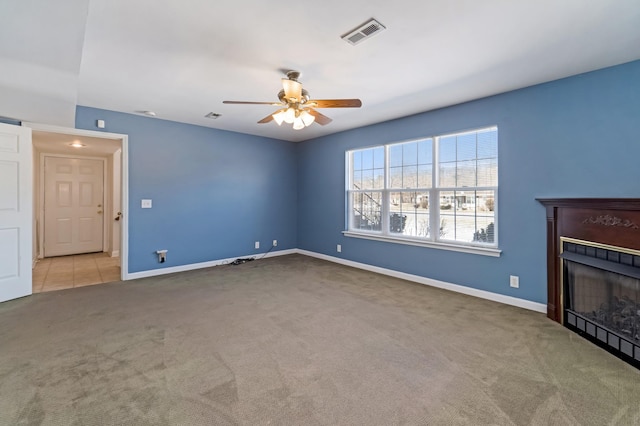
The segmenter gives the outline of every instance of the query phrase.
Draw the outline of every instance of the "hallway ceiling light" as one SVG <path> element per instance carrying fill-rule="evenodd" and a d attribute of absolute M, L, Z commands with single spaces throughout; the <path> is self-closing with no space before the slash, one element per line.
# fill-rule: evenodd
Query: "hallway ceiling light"
<path fill-rule="evenodd" d="M 82 148 L 87 146 L 79 141 L 75 141 L 69 144 L 69 146 L 71 146 L 75 148 Z"/>

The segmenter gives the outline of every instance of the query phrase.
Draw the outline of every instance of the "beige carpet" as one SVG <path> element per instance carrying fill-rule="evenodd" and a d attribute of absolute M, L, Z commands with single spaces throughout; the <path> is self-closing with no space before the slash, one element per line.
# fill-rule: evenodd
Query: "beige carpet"
<path fill-rule="evenodd" d="M 423 286 L 299 255 L 290 255 L 251 262 L 240 266 L 225 266 L 159 277 L 44 293 L 0 305 L 0 425 L 393 425 L 397 424 L 470 425 L 623 425 L 640 424 L 640 371 L 634 368 L 537 313 Z"/>

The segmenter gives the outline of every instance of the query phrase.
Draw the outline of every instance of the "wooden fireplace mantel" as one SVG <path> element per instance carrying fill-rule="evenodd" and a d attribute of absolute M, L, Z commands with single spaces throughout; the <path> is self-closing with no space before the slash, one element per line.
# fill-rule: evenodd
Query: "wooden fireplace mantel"
<path fill-rule="evenodd" d="M 640 199 L 634 198 L 538 198 L 537 200 L 546 207 L 547 225 L 547 316 L 554 321 L 562 323 L 561 280 L 561 262 L 559 256 L 561 252 L 560 237 L 571 238 L 628 249 L 640 250 Z"/>

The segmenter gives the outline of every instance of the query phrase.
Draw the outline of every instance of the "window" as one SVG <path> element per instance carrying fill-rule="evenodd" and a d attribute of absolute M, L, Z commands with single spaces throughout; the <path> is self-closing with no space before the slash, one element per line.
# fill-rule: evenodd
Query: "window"
<path fill-rule="evenodd" d="M 430 243 L 497 248 L 497 223 L 496 208 L 498 182 L 497 177 L 497 127 L 492 127 L 468 132 L 428 137 L 422 139 L 348 151 L 347 162 L 348 234 L 430 245 Z"/>

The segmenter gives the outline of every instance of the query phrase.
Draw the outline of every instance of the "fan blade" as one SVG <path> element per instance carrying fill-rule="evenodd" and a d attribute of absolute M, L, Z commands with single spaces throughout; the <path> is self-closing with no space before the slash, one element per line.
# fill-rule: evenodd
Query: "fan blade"
<path fill-rule="evenodd" d="M 223 101 L 224 104 L 245 104 L 264 105 L 279 106 L 283 105 L 281 103 L 271 102 L 263 102 L 243 101 Z"/>
<path fill-rule="evenodd" d="M 282 80 L 285 96 L 289 100 L 293 100 L 300 103 L 302 94 L 302 84 L 296 81 L 288 79 L 283 78 Z"/>
<path fill-rule="evenodd" d="M 361 107 L 362 103 L 360 99 L 327 99 L 323 100 L 310 100 L 304 104 L 316 108 L 334 108 L 357 107 Z"/>
<path fill-rule="evenodd" d="M 273 115 L 271 114 L 258 121 L 258 124 L 262 124 L 271 122 L 272 120 L 273 122 Z"/>
<path fill-rule="evenodd" d="M 321 113 L 310 108 L 306 110 L 312 115 L 315 117 L 315 122 L 321 125 L 325 125 L 331 123 L 332 119 L 322 114 Z"/>

